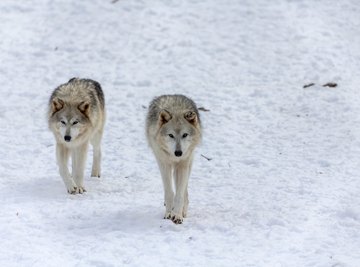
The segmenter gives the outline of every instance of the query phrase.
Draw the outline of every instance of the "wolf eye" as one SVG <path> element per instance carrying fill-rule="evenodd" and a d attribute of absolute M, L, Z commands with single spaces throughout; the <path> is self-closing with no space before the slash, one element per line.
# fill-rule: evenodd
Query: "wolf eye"
<path fill-rule="evenodd" d="M 66 122 L 62 120 L 61 119 L 61 123 L 64 125 L 66 125 Z"/>
<path fill-rule="evenodd" d="M 74 125 L 78 124 L 78 121 L 74 121 L 73 124 Z"/>
<path fill-rule="evenodd" d="M 187 132 L 186 134 L 185 132 L 182 137 L 185 138 L 188 136 Z"/>
<path fill-rule="evenodd" d="M 172 134 L 167 135 L 171 138 L 174 138 L 174 135 Z"/>

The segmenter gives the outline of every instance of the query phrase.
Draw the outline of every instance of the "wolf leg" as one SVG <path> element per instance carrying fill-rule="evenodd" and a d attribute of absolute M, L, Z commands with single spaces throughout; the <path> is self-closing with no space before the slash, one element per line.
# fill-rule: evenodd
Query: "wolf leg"
<path fill-rule="evenodd" d="M 94 136 L 91 141 L 91 143 L 93 147 L 93 159 L 92 168 L 91 177 L 100 177 L 101 173 L 101 143 L 102 133 L 103 132 L 99 131 Z"/>
<path fill-rule="evenodd" d="M 67 189 L 67 192 L 71 194 L 76 194 L 77 192 L 77 187 L 68 169 L 67 165 L 70 153 L 68 148 L 61 144 L 57 144 L 56 147 L 56 154 L 57 162 L 59 169 L 60 175 L 62 178 Z"/>
<path fill-rule="evenodd" d="M 183 215 L 184 218 L 187 217 L 188 205 L 189 205 L 188 188 L 188 182 L 187 182 L 184 196 L 184 200 Z M 193 159 L 191 157 L 189 160 L 188 177 L 189 177 L 191 172 Z"/>
<path fill-rule="evenodd" d="M 191 159 L 188 159 L 177 164 L 175 168 L 175 176 L 176 192 L 174 200 L 174 208 L 172 212 L 171 217 L 172 221 L 176 224 L 181 224 L 183 220 L 184 212 L 186 216 L 188 205 L 188 194 L 187 190 L 188 182 L 191 166 Z"/>
<path fill-rule="evenodd" d="M 77 147 L 72 150 L 72 158 L 73 166 L 72 171 L 74 179 L 78 189 L 78 193 L 82 193 L 86 191 L 84 187 L 83 180 L 84 182 L 84 172 L 85 166 L 88 147 L 88 142 Z"/>
<path fill-rule="evenodd" d="M 183 210 L 182 214 L 184 218 L 187 217 L 188 205 L 189 205 L 188 192 L 187 185 L 186 187 L 184 197 L 184 203 Z"/>
<path fill-rule="evenodd" d="M 170 219 L 171 217 L 171 213 L 173 206 L 174 193 L 172 187 L 172 168 L 170 164 L 164 163 L 159 160 L 161 159 L 158 159 L 158 163 L 162 178 L 163 185 L 164 191 L 164 200 L 166 208 L 164 219 Z"/>

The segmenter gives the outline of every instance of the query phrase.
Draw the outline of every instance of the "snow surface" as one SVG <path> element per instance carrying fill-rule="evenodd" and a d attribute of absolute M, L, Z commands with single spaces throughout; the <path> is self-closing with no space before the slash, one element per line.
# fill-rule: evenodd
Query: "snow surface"
<path fill-rule="evenodd" d="M 360 64 L 360 5 L 358 0 L 331 1 L 281 0 L 270 1 L 198 0 L 110 1 L 31 0 L 23 1 L 0 0 L 0 145 L 0 266 L 283 266 L 360 267 L 360 109 L 359 104 Z M 47 101 L 53 89 L 73 77 L 93 78 L 101 83 L 105 93 L 108 116 L 103 143 L 103 175 L 102 179 L 86 178 L 85 183 L 88 193 L 81 195 L 68 195 L 56 167 L 54 139 L 47 127 L 46 114 Z M 144 137 L 144 123 L 147 105 L 153 97 L 167 93 L 181 93 L 190 96 L 199 106 L 211 110 L 201 113 L 204 129 L 203 143 L 197 151 L 189 185 L 190 202 L 189 215 L 181 226 L 163 219 L 163 192 L 159 170 Z M 337 82 L 338 88 L 321 87 L 328 82 Z M 85 173 L 90 176 L 90 159 Z M 316 85 L 303 89 L 304 85 L 312 82 Z"/>

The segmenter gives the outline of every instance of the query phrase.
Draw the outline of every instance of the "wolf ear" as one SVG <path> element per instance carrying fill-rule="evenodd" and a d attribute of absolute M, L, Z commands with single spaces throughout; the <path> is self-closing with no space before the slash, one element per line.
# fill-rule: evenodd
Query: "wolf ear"
<path fill-rule="evenodd" d="M 192 124 L 196 124 L 197 122 L 197 117 L 196 113 L 192 111 L 189 111 L 184 114 L 184 118 L 190 123 Z"/>
<path fill-rule="evenodd" d="M 88 103 L 84 101 L 82 102 L 78 105 L 78 109 L 85 115 L 88 116 L 89 114 L 90 107 L 89 103 Z"/>
<path fill-rule="evenodd" d="M 64 106 L 64 101 L 56 97 L 52 100 L 51 106 L 52 108 L 52 114 L 56 113 L 57 112 L 63 108 Z"/>
<path fill-rule="evenodd" d="M 164 109 L 160 111 L 159 116 L 159 122 L 160 126 L 161 126 L 166 123 L 170 120 L 171 120 L 172 116 L 167 110 Z"/>

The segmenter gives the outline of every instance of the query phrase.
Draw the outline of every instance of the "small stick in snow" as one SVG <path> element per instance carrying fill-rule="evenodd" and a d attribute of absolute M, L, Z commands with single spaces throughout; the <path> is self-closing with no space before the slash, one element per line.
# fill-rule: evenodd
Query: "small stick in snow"
<path fill-rule="evenodd" d="M 337 83 L 334 83 L 331 82 L 324 84 L 323 87 L 331 87 L 332 88 L 337 87 Z"/>
<path fill-rule="evenodd" d="M 209 112 L 210 110 L 203 107 L 199 107 L 198 110 L 206 112 Z"/>
<path fill-rule="evenodd" d="M 213 160 L 211 159 L 213 158 L 209 158 L 205 156 L 202 154 L 200 155 L 209 161 Z"/>
<path fill-rule="evenodd" d="M 119 1 L 120 0 L 113 0 L 111 3 L 113 4 Z"/>
<path fill-rule="evenodd" d="M 311 84 L 307 84 L 303 86 L 303 88 L 307 88 L 315 85 L 315 83 L 309 83 Z"/>

